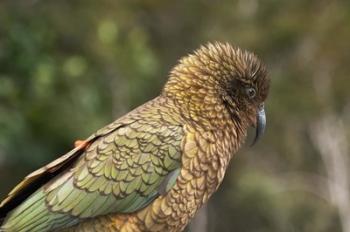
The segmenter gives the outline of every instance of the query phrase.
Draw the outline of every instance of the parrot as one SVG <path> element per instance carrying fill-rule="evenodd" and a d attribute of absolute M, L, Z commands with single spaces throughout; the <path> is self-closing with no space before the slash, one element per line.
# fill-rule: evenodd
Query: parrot
<path fill-rule="evenodd" d="M 16 186 L 0 204 L 0 231 L 6 232 L 81 231 L 152 232 L 178 232 L 183 230 L 203 204 L 207 202 L 222 182 L 231 159 L 245 141 L 250 127 L 255 127 L 254 144 L 265 131 L 266 120 L 264 103 L 268 95 L 270 82 L 266 67 L 255 54 L 227 42 L 209 42 L 188 55 L 181 58 L 170 72 L 168 79 L 158 96 L 133 110 L 96 132 L 84 140 L 77 141 L 74 148 L 69 152 L 28 175 Z"/>

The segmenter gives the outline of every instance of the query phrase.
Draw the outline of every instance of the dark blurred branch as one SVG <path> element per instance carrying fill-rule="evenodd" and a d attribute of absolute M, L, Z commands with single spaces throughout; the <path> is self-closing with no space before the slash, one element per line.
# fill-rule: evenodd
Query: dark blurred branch
<path fill-rule="evenodd" d="M 208 216 L 208 209 L 207 205 L 204 205 L 196 215 L 194 219 L 192 221 L 190 225 L 190 232 L 207 232 Z"/>

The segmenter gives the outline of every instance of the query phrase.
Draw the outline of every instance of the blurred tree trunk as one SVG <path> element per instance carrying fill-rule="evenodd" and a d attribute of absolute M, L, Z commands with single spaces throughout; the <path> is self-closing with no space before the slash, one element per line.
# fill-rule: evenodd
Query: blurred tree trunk
<path fill-rule="evenodd" d="M 334 61 L 324 57 L 318 64 L 319 69 L 317 69 L 313 77 L 314 83 L 314 88 L 318 99 L 324 109 L 324 112 L 320 118 L 312 125 L 310 132 L 311 138 L 316 148 L 319 152 L 323 161 L 327 174 L 328 181 L 326 182 L 329 192 L 330 201 L 337 209 L 340 219 L 343 231 L 350 232 L 350 172 L 348 167 L 349 165 L 349 150 L 347 142 L 347 136 L 344 121 L 346 117 L 346 113 L 338 116 L 333 107 L 332 73 L 334 73 Z"/>
<path fill-rule="evenodd" d="M 328 185 L 331 201 L 337 208 L 341 221 L 344 232 L 350 232 L 350 185 L 349 179 L 350 173 L 348 167 L 349 163 L 348 154 L 349 156 L 345 127 L 341 119 L 339 119 L 334 116 L 328 116 L 316 123 L 312 129 L 312 138 L 323 159 L 328 176 Z"/>

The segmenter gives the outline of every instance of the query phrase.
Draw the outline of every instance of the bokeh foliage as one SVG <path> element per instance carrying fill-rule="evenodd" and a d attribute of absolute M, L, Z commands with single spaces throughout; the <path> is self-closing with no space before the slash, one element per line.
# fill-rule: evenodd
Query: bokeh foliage
<path fill-rule="evenodd" d="M 310 138 L 310 126 L 324 114 L 332 112 L 350 122 L 349 79 L 350 1 L 256 0 L 143 1 L 41 0 L 18 1 L 5 0 L 0 3 L 0 193 L 2 197 L 26 174 L 69 150 L 75 139 L 81 139 L 129 110 L 158 95 L 170 69 L 178 58 L 208 41 L 227 41 L 256 52 L 267 64 L 272 84 L 267 106 L 268 126 L 266 135 L 258 145 L 252 148 L 245 146 L 232 163 L 222 187 L 209 204 L 208 231 L 306 231 L 342 231 L 338 213 L 334 206 L 313 188 L 314 183 L 303 179 L 304 174 L 324 177 L 326 173 L 323 163 Z"/>

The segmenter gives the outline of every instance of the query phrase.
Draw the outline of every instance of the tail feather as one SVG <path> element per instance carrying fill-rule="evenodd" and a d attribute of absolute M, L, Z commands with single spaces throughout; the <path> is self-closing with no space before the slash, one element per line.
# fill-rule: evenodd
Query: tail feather
<path fill-rule="evenodd" d="M 75 218 L 67 214 L 53 212 L 46 206 L 45 201 L 45 193 L 40 189 L 33 194 L 23 203 L 14 210 L 8 214 L 0 228 L 0 230 L 5 232 L 9 231 L 24 232 L 26 231 L 37 232 L 49 231 L 54 230 L 60 227 L 62 228 L 71 226 L 79 222 L 79 218 Z"/>

